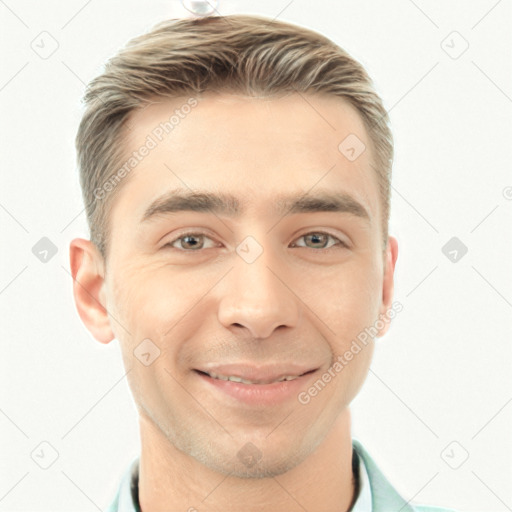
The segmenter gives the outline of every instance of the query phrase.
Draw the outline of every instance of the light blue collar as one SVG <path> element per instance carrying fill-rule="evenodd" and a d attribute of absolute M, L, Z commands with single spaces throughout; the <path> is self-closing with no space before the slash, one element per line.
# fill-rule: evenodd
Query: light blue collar
<path fill-rule="evenodd" d="M 366 465 L 357 451 L 354 445 L 355 440 L 353 440 L 353 447 L 357 454 L 359 459 L 358 469 L 359 493 L 356 501 L 350 511 L 351 512 L 367 512 L 372 511 L 372 497 L 371 493 L 368 473 L 366 469 Z"/>
<path fill-rule="evenodd" d="M 392 486 L 379 469 L 371 457 L 358 440 L 353 438 L 352 442 L 353 448 L 359 459 L 359 494 L 350 512 L 387 512 L 391 511 L 410 512 L 450 512 L 450 509 L 423 506 L 417 508 L 404 499 Z M 123 476 L 116 497 L 106 512 L 140 512 L 138 500 L 138 480 L 139 456 L 130 463 L 129 467 Z"/>

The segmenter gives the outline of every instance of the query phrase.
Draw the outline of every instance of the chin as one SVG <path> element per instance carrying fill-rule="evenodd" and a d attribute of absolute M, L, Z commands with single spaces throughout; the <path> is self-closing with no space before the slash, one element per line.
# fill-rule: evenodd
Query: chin
<path fill-rule="evenodd" d="M 263 454 L 261 459 L 253 463 L 245 463 L 237 459 L 226 460 L 218 458 L 202 457 L 199 461 L 205 465 L 210 469 L 219 473 L 242 479 L 257 479 L 270 478 L 278 476 L 288 472 L 300 464 L 307 456 L 307 454 L 301 455 L 301 454 L 293 453 L 287 458 L 283 458 L 283 454 L 276 454 L 276 456 L 270 459 Z"/>
<path fill-rule="evenodd" d="M 259 479 L 275 477 L 286 473 L 301 464 L 317 447 L 321 443 L 321 439 L 309 444 L 303 439 L 298 439 L 293 442 L 283 442 L 283 439 L 276 439 L 272 442 L 254 439 L 254 443 L 245 438 L 243 442 L 232 440 L 229 446 L 210 445 L 208 449 L 190 453 L 196 460 L 215 472 L 243 479 Z M 233 446 L 241 447 L 233 454 Z"/>

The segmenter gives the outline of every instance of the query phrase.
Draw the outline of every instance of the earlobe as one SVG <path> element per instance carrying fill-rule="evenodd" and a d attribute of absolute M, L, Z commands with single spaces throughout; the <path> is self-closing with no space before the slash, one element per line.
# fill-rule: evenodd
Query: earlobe
<path fill-rule="evenodd" d="M 83 323 L 95 338 L 102 343 L 108 343 L 115 337 L 111 327 L 108 313 L 106 307 L 106 302 L 104 286 L 103 259 L 95 245 L 89 240 L 77 238 L 70 243 L 70 266 L 73 279 L 73 294 L 78 313 Z"/>
<path fill-rule="evenodd" d="M 398 254 L 398 243 L 395 237 L 389 236 L 388 239 L 388 243 L 386 248 L 385 263 L 382 292 L 382 299 L 379 318 L 384 321 L 384 327 L 379 330 L 378 337 L 383 336 L 387 331 L 389 327 L 389 317 L 388 310 L 391 308 L 392 304 L 394 288 L 394 272 Z"/>

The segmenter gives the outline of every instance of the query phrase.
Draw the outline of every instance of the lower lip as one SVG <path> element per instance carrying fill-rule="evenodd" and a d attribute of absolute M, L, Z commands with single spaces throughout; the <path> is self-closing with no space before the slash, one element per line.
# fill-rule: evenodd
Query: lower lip
<path fill-rule="evenodd" d="M 241 402 L 251 405 L 277 405 L 291 398 L 296 398 L 299 392 L 305 388 L 305 384 L 316 372 L 308 373 L 292 380 L 277 382 L 266 384 L 246 384 L 227 380 L 215 379 L 206 374 L 195 371 L 205 382 Z"/>

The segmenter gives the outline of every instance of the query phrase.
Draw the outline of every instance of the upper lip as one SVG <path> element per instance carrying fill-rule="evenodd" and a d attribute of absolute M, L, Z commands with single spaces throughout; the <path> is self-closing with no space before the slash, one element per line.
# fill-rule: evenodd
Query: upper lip
<path fill-rule="evenodd" d="M 317 367 L 293 364 L 283 364 L 275 365 L 257 366 L 246 364 L 207 365 L 195 370 L 209 374 L 213 373 L 217 375 L 238 377 L 256 383 L 263 383 L 272 382 L 286 376 L 294 376 L 298 377 L 302 375 L 316 370 Z"/>

